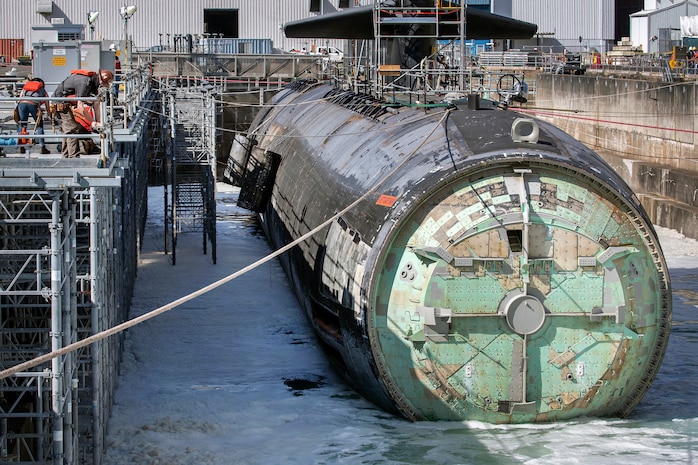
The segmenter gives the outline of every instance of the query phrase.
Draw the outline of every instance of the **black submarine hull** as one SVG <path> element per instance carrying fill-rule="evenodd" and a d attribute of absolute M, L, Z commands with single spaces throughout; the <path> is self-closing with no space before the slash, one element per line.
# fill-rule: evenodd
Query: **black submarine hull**
<path fill-rule="evenodd" d="M 278 250 L 327 221 L 327 226 L 279 257 L 321 344 L 356 391 L 385 410 L 412 420 L 475 420 L 496 423 L 518 423 L 562 420 L 580 416 L 626 416 L 638 404 L 656 376 L 668 342 L 671 314 L 670 283 L 662 252 L 650 221 L 628 186 L 599 156 L 562 131 L 546 123 L 493 107 L 469 108 L 466 102 L 437 105 L 397 106 L 314 82 L 298 81 L 281 91 L 253 122 L 249 134 L 234 147 L 226 176 L 241 188 L 239 205 L 258 211 L 263 228 L 272 246 Z"/>

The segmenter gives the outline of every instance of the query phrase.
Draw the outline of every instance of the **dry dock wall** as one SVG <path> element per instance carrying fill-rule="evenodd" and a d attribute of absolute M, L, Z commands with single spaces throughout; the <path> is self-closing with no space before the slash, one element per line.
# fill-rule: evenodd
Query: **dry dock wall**
<path fill-rule="evenodd" d="M 595 75 L 572 76 L 568 75 L 538 74 L 535 103 L 529 108 L 538 116 L 551 122 L 580 140 L 601 154 L 624 178 L 637 194 L 655 224 L 677 230 L 690 238 L 698 238 L 698 153 L 696 149 L 698 81 L 666 82 Z"/>

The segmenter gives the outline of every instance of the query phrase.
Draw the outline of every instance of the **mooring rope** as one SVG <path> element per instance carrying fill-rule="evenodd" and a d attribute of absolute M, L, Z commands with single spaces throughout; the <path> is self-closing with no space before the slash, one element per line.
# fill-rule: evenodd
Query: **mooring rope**
<path fill-rule="evenodd" d="M 51 352 L 45 354 L 4 370 L 0 371 L 0 380 L 46 362 L 75 350 L 82 348 L 144 322 L 177 307 L 225 284 L 269 261 L 316 234 L 344 214 L 349 211 L 376 191 L 390 176 L 407 163 L 414 155 L 429 139 L 446 118 L 452 109 L 447 109 L 444 114 L 422 141 L 407 157 L 372 187 L 356 200 L 324 222 L 290 243 L 242 269 L 179 299 L 142 315 Z"/>

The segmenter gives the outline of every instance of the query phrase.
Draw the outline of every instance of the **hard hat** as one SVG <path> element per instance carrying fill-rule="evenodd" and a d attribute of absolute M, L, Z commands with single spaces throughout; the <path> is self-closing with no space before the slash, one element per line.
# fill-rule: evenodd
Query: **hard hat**
<path fill-rule="evenodd" d="M 112 72 L 108 70 L 100 70 L 99 72 L 100 80 L 104 85 L 108 85 L 114 80 L 114 76 Z"/>

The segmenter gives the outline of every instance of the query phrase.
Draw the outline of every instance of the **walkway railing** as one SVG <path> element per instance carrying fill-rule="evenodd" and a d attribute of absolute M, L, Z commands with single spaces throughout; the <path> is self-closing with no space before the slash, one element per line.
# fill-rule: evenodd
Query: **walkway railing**
<path fill-rule="evenodd" d="M 140 66 L 124 73 L 108 88 L 101 88 L 98 96 L 86 98 L 60 98 L 52 97 L 40 98 L 19 96 L 25 80 L 17 77 L 4 79 L 0 83 L 0 156 L 11 155 L 22 151 L 25 157 L 32 157 L 39 154 L 34 153 L 43 140 L 52 154 L 61 153 L 61 146 L 66 139 L 91 140 L 97 148 L 99 152 L 89 153 L 85 149 L 81 155 L 98 155 L 102 164 L 108 161 L 116 140 L 115 135 L 119 132 L 123 133 L 129 126 L 150 89 L 150 74 L 148 66 Z M 91 104 L 99 113 L 95 118 L 101 123 L 91 131 L 78 134 L 62 134 L 59 115 L 51 110 L 57 103 L 78 101 L 78 100 Z M 21 123 L 27 125 L 27 134 L 19 134 L 19 122 L 14 121 L 12 115 L 20 100 L 29 101 L 46 102 L 46 107 L 42 106 L 42 118 L 44 134 L 37 134 L 38 123 L 32 118 Z M 30 142 L 21 144 L 21 138 Z"/>

